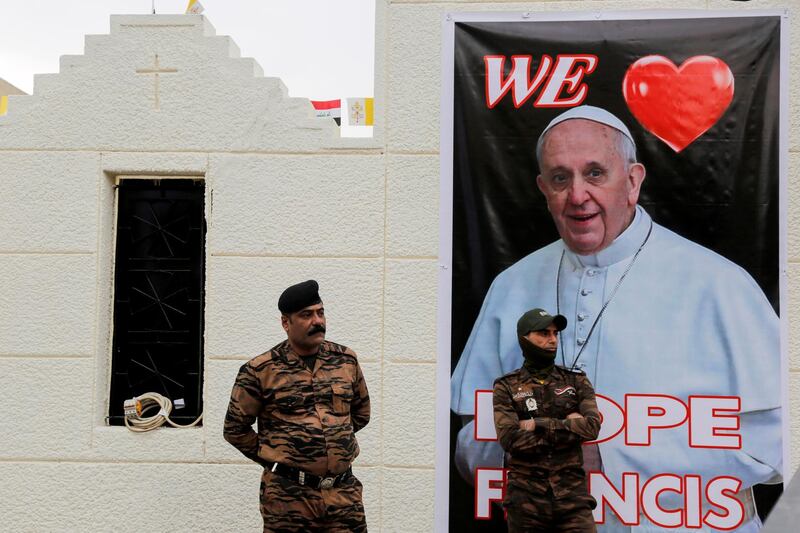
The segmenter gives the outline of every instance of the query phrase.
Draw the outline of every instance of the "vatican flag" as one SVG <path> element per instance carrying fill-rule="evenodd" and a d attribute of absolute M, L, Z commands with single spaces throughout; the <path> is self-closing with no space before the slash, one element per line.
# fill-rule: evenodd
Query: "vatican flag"
<path fill-rule="evenodd" d="M 348 121 L 350 126 L 372 126 L 374 122 L 374 114 L 373 110 L 374 106 L 374 98 L 347 98 L 348 108 Z"/>
<path fill-rule="evenodd" d="M 201 14 L 204 9 L 201 3 L 197 0 L 189 0 L 186 10 L 185 14 Z"/>
<path fill-rule="evenodd" d="M 3 95 L 5 96 L 0 96 L 0 116 L 6 115 L 7 111 L 8 101 L 8 96 Z"/>

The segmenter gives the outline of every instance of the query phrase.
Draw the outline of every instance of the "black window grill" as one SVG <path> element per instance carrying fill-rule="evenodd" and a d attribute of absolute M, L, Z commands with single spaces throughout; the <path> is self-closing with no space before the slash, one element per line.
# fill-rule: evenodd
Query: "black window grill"
<path fill-rule="evenodd" d="M 118 210 L 115 269 L 111 389 L 110 393 L 109 420 L 112 425 L 124 425 L 123 400 L 148 392 L 157 392 L 171 399 L 175 407 L 170 418 L 177 423 L 186 423 L 194 420 L 202 411 L 205 242 L 204 185 L 202 180 L 180 179 L 122 179 L 118 191 Z"/>

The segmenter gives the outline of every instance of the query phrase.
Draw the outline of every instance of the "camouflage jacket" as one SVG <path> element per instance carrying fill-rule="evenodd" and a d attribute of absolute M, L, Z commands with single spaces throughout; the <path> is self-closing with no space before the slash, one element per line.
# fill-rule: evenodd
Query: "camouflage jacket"
<path fill-rule="evenodd" d="M 524 366 L 494 381 L 493 399 L 495 428 L 501 445 L 509 455 L 507 466 L 529 472 L 549 472 L 565 468 L 582 467 L 583 461 L 581 443 L 596 439 L 600 429 L 601 421 L 592 385 L 584 373 L 555 366 L 549 376 L 542 381 L 536 380 Z M 526 419 L 534 419 L 536 428 L 532 431 L 520 429 L 519 422 Z M 583 418 L 566 419 L 569 413 L 579 413 Z"/>
<path fill-rule="evenodd" d="M 313 371 L 309 370 L 301 358 L 290 349 L 288 341 L 284 341 L 267 352 L 252 359 L 241 367 L 234 384 L 224 424 L 224 438 L 249 458 L 260 463 L 275 462 L 299 468 L 319 476 L 329 473 L 336 474 L 346 471 L 360 451 L 354 434 L 368 423 L 370 415 L 370 402 L 366 384 L 354 352 L 348 348 L 328 341 L 323 342 L 318 353 Z M 258 434 L 251 427 L 257 421 Z"/>

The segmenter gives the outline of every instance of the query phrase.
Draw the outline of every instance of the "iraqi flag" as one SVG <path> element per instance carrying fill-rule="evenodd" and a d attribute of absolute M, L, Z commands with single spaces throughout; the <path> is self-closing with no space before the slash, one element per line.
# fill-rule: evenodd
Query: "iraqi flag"
<path fill-rule="evenodd" d="M 336 121 L 337 125 L 341 125 L 341 102 L 340 98 L 335 100 L 319 101 L 311 101 L 316 113 L 316 117 L 321 118 L 332 118 Z"/>

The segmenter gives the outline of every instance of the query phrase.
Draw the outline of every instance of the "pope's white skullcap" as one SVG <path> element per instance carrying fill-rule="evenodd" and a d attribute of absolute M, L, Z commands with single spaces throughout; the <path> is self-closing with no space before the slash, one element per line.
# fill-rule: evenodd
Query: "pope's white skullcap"
<path fill-rule="evenodd" d="M 628 128 L 621 120 L 611 113 L 601 108 L 588 105 L 582 105 L 570 109 L 554 118 L 542 132 L 539 138 L 539 143 L 546 133 L 555 126 L 565 121 L 573 119 L 586 119 L 606 125 L 619 131 L 627 137 L 635 147 L 635 143 L 631 134 Z"/>

